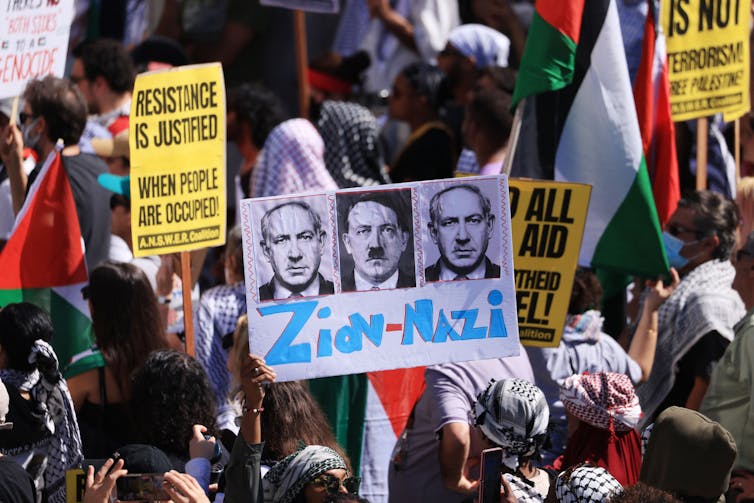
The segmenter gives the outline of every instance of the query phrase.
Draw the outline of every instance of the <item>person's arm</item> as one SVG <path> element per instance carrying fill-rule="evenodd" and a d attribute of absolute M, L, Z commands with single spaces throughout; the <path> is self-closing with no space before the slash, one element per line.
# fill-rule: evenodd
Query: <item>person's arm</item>
<path fill-rule="evenodd" d="M 670 296 L 680 282 L 676 269 L 671 269 L 672 281 L 670 285 L 665 286 L 663 281 L 659 280 L 650 285 L 651 289 L 645 300 L 640 319 L 628 350 L 628 356 L 634 360 L 640 367 L 642 371 L 642 377 L 640 382 L 646 381 L 651 373 L 654 361 L 658 335 L 658 316 L 657 312 L 660 307 Z"/>
<path fill-rule="evenodd" d="M 723 355 L 728 345 L 728 340 L 716 331 L 711 331 L 703 336 L 689 351 L 685 357 L 691 358 L 694 380 L 693 385 L 686 402 L 685 407 L 692 410 L 699 410 L 703 399 L 709 386 L 712 371 L 715 366 Z"/>
<path fill-rule="evenodd" d="M 23 205 L 26 195 L 28 179 L 23 167 L 23 140 L 21 132 L 16 125 L 10 124 L 4 128 L 0 134 L 0 156 L 7 172 L 10 184 L 12 201 L 14 214 L 18 214 Z"/>
<path fill-rule="evenodd" d="M 441 476 L 444 486 L 449 490 L 460 493 L 471 493 L 477 489 L 479 482 L 469 480 L 464 473 L 464 469 L 470 450 L 470 428 L 468 423 L 452 422 L 443 426 L 440 434 L 439 459 Z"/>
<path fill-rule="evenodd" d="M 409 21 L 390 6 L 389 0 L 367 0 L 367 6 L 369 11 L 370 17 L 379 19 L 388 30 L 392 34 L 406 47 L 416 52 L 418 51 L 414 35 L 414 27 Z"/>
<path fill-rule="evenodd" d="M 85 490 L 83 498 L 83 503 L 110 503 L 111 499 L 111 494 L 118 478 L 128 473 L 124 467 L 124 462 L 121 458 L 116 462 L 112 459 L 107 459 L 95 476 L 93 465 L 89 465 L 87 471 Z"/>
<path fill-rule="evenodd" d="M 709 377 L 697 376 L 694 379 L 694 383 L 686 403 L 685 407 L 691 410 L 698 410 L 709 386 L 710 381 Z"/>
<path fill-rule="evenodd" d="M 86 400 L 94 391 L 99 391 L 94 387 L 99 385 L 98 375 L 97 377 L 98 369 L 93 369 L 83 373 L 67 379 L 66 381 L 74 406 L 76 412 L 80 412 L 79 411 Z"/>
<path fill-rule="evenodd" d="M 275 374 L 273 369 L 264 364 L 263 359 L 248 354 L 241 368 L 241 378 L 245 399 L 245 404 L 239 434 L 234 444 L 228 465 L 225 470 L 226 483 L 225 494 L 225 501 L 229 503 L 261 503 L 263 499 L 260 468 L 263 445 L 261 439 L 261 421 L 260 416 L 263 412 L 262 406 L 264 395 L 263 382 L 274 382 Z"/>

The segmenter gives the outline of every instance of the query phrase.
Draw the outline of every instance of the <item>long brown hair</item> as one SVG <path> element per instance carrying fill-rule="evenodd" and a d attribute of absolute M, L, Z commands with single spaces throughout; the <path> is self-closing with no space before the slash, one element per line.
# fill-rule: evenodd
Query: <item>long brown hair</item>
<path fill-rule="evenodd" d="M 277 461 L 296 451 L 300 443 L 307 445 L 323 445 L 331 448 L 340 454 L 351 472 L 350 460 L 336 440 L 326 416 L 304 384 L 298 380 L 288 382 L 274 382 L 267 388 L 263 402 L 264 411 L 261 416 L 261 431 L 264 442 L 263 459 L 269 461 Z M 236 358 L 236 369 L 241 368 L 245 355 L 249 353 L 248 328 L 247 316 L 243 315 L 239 318 L 233 338 L 234 343 L 230 357 Z M 240 392 L 239 376 L 232 375 L 234 394 Z"/>
<path fill-rule="evenodd" d="M 91 271 L 88 290 L 94 331 L 97 344 L 108 366 L 114 372 L 120 392 L 126 397 L 130 397 L 130 375 L 142 365 L 151 351 L 168 348 L 167 342 L 160 319 L 156 297 L 149 281 L 143 271 L 129 263 L 106 262 Z"/>

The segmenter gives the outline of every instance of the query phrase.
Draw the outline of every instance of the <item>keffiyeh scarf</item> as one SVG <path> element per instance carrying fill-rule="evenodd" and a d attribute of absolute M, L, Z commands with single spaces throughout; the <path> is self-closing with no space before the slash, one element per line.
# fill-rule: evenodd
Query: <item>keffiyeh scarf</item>
<path fill-rule="evenodd" d="M 318 190 L 333 190 L 338 188 L 326 169 L 324 161 L 324 143 L 318 132 L 310 122 L 304 119 L 292 119 L 282 123 L 273 129 L 265 142 L 260 161 L 252 174 L 251 197 L 262 197 Z"/>
<path fill-rule="evenodd" d="M 347 470 L 345 462 L 341 456 L 331 448 L 323 446 L 307 446 L 286 457 L 274 465 L 263 477 L 264 501 L 270 503 L 290 503 L 302 489 L 316 477 L 330 470 L 337 469 Z"/>
<path fill-rule="evenodd" d="M 602 503 L 610 500 L 610 498 L 622 492 L 623 488 L 619 482 L 608 472 L 601 467 L 586 465 L 576 465 L 576 466 L 560 474 L 556 482 L 556 494 L 558 503 Z"/>
<path fill-rule="evenodd" d="M 379 133 L 376 120 L 370 111 L 358 104 L 330 101 L 323 102 L 317 125 L 325 145 L 324 159 L 327 170 L 340 188 L 345 188 L 380 185 L 389 182 L 379 143 Z"/>
<path fill-rule="evenodd" d="M 698 266 L 684 278 L 667 301 L 661 307 L 658 312 L 658 339 L 654 363 L 648 380 L 636 389 L 644 414 L 643 421 L 650 420 L 659 406 L 674 386 L 675 382 L 675 370 L 679 360 L 706 334 L 714 331 L 731 341 L 734 335 L 733 327 L 746 313 L 739 295 L 731 286 L 736 271 L 729 260 L 711 260 Z"/>
<path fill-rule="evenodd" d="M 546 439 L 549 417 L 549 410 L 543 392 L 534 385 L 522 379 L 514 378 L 500 381 L 492 380 L 484 392 L 479 395 L 474 406 L 475 423 L 492 442 L 503 448 L 503 464 L 514 470 L 518 469 L 519 456 L 533 456 Z"/>
<path fill-rule="evenodd" d="M 49 496 L 50 503 L 62 503 L 66 502 L 65 491 L 65 473 L 67 469 L 80 467 L 83 459 L 80 435 L 72 400 L 65 381 L 58 369 L 58 360 L 51 346 L 42 340 L 36 340 L 28 360 L 37 368 L 29 373 L 11 369 L 0 370 L 0 378 L 3 382 L 29 394 L 39 416 L 43 418 L 45 428 L 51 433 L 51 438 L 44 477 L 46 490 Z"/>
<path fill-rule="evenodd" d="M 611 431 L 627 431 L 635 428 L 642 416 L 642 412 L 630 378 L 624 374 L 608 372 L 600 372 L 591 374 L 574 375 L 566 379 L 560 386 L 560 397 L 567 411 L 578 419 L 598 428 Z"/>

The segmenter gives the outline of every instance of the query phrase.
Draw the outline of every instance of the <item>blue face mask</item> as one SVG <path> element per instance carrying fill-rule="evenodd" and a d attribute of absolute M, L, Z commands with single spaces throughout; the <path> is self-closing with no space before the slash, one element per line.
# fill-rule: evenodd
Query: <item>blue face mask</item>
<path fill-rule="evenodd" d="M 688 243 L 670 234 L 666 230 L 662 234 L 662 239 L 669 263 L 670 266 L 676 269 L 682 269 L 691 259 L 681 256 L 680 252 L 686 245 L 695 243 L 696 241 L 690 242 Z"/>

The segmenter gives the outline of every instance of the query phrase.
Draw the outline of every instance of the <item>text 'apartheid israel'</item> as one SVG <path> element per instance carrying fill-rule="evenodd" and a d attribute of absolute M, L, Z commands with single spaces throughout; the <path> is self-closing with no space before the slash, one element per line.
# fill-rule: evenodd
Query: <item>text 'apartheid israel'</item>
<path fill-rule="evenodd" d="M 225 150 L 225 102 L 223 74 L 219 64 L 190 66 L 139 75 L 136 80 L 131 108 L 130 130 L 132 221 L 134 256 L 140 256 L 176 252 L 224 244 L 226 231 Z"/>

